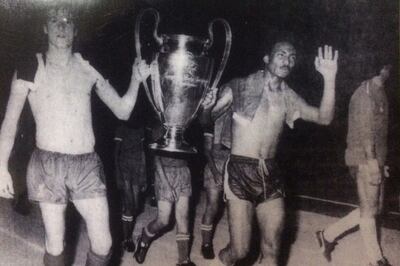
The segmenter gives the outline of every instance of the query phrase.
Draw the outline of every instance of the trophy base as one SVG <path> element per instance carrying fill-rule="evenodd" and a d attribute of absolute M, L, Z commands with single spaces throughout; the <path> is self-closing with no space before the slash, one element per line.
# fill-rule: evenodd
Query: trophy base
<path fill-rule="evenodd" d="M 182 127 L 170 126 L 165 126 L 166 130 L 166 134 L 154 143 L 149 144 L 149 148 L 155 151 L 164 152 L 183 153 L 192 154 L 196 154 L 198 153 L 197 149 L 188 144 L 184 139 L 183 134 L 184 131 Z"/>
<path fill-rule="evenodd" d="M 155 151 L 166 152 L 181 153 L 196 154 L 198 153 L 197 149 L 191 146 L 185 142 L 181 142 L 171 143 L 168 144 L 161 140 L 161 141 L 149 144 L 149 148 Z"/>

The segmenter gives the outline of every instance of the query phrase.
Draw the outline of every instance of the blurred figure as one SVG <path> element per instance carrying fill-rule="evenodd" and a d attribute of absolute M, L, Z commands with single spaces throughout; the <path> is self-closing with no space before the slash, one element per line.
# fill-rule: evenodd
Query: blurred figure
<path fill-rule="evenodd" d="M 215 256 L 213 245 L 213 239 L 216 223 L 216 217 L 218 213 L 220 200 L 223 189 L 223 178 L 225 163 L 229 157 L 231 140 L 230 138 L 231 124 L 231 110 L 218 117 L 213 125 L 209 126 L 203 125 L 204 129 L 204 153 L 207 160 L 207 163 L 204 170 L 204 186 L 206 194 L 206 200 L 205 209 L 200 226 L 202 239 L 201 252 L 202 256 L 206 259 L 213 259 Z M 204 119 L 205 123 L 202 124 L 213 124 Z M 208 115 L 203 112 L 202 115 Z"/>
<path fill-rule="evenodd" d="M 122 217 L 123 241 L 122 245 L 125 250 L 132 253 L 135 249 L 135 246 L 132 237 L 135 221 L 139 211 L 140 201 L 139 193 L 144 191 L 146 187 L 146 167 L 144 149 L 144 128 L 131 128 L 125 123 L 121 122 L 121 125 L 117 128 L 114 139 L 115 143 L 115 151 L 114 155 L 115 163 L 115 172 L 118 189 L 121 191 L 122 199 Z"/>
<path fill-rule="evenodd" d="M 322 252 L 325 258 L 331 262 L 331 254 L 336 244 L 336 239 L 347 231 L 359 225 L 360 231 L 369 261 L 369 266 L 389 266 L 387 259 L 383 256 L 378 237 L 376 218 L 381 212 L 383 207 L 384 191 L 384 177 L 388 177 L 388 167 L 384 165 L 386 161 L 387 149 L 388 111 L 388 101 L 384 89 L 384 85 L 390 74 L 391 65 L 380 66 L 379 73 L 372 78 L 362 82 L 360 86 L 354 93 L 351 98 L 349 106 L 348 123 L 347 146 L 345 157 L 346 164 L 349 168 L 350 174 L 356 183 L 359 201 L 359 207 L 335 223 L 325 229 L 316 232 L 316 236 Z"/>

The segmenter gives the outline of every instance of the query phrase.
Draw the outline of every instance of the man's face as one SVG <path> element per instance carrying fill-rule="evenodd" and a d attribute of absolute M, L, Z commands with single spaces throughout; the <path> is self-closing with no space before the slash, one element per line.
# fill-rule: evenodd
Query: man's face
<path fill-rule="evenodd" d="M 267 56 L 264 57 L 264 61 L 266 64 L 268 70 L 271 74 L 280 78 L 285 78 L 288 76 L 295 65 L 296 59 L 296 51 L 292 44 L 285 42 L 280 42 L 275 44 L 271 52 L 271 57 Z"/>
<path fill-rule="evenodd" d="M 60 8 L 56 9 L 49 9 L 48 15 L 46 23 L 44 27 L 44 31 L 48 36 L 48 42 L 58 48 L 68 48 L 72 46 L 73 40 L 76 33 L 72 17 L 71 11 L 65 8 Z"/>

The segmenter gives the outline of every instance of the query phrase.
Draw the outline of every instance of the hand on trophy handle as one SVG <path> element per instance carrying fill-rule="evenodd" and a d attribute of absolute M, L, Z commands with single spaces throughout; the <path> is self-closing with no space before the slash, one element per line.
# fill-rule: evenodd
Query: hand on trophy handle
<path fill-rule="evenodd" d="M 139 82 L 145 82 L 145 80 L 149 77 L 151 72 L 150 70 L 150 66 L 147 64 L 146 64 L 145 60 L 141 60 L 137 58 L 136 58 L 133 65 L 132 70 L 132 79 L 133 79 Z"/>
<path fill-rule="evenodd" d="M 202 111 L 207 111 L 211 110 L 214 105 L 215 105 L 217 97 L 218 88 L 214 87 L 215 88 L 211 88 L 207 93 L 201 105 L 201 108 L 204 110 Z"/>

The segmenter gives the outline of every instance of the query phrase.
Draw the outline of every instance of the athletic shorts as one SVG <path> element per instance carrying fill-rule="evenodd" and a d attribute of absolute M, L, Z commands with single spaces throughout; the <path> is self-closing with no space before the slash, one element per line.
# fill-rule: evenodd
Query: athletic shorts
<path fill-rule="evenodd" d="M 203 183 L 204 188 L 211 189 L 217 189 L 222 191 L 224 187 L 219 187 L 215 181 L 216 178 L 218 180 L 220 184 L 224 184 L 222 179 L 224 174 L 225 164 L 229 156 L 230 150 L 226 149 L 227 150 L 221 150 L 215 151 L 213 150 L 212 154 L 216 166 L 221 175 L 214 177 L 213 173 L 212 173 L 208 162 L 206 165 L 204 171 L 204 185 Z"/>
<path fill-rule="evenodd" d="M 105 177 L 102 163 L 96 152 L 90 153 L 75 155 L 47 151 L 36 148 L 31 156 L 27 171 L 27 183 L 29 199 L 33 201 L 44 202 L 59 204 L 65 204 L 69 201 L 107 196 L 106 195 Z"/>
<path fill-rule="evenodd" d="M 228 160 L 224 185 L 225 195 L 226 199 L 229 200 L 239 199 L 249 201 L 256 205 L 271 200 L 284 197 L 285 195 L 281 174 L 274 159 L 258 159 L 235 155 L 231 155 L 229 160 Z"/>
<path fill-rule="evenodd" d="M 177 201 L 179 197 L 190 197 L 192 193 L 191 178 L 190 171 L 187 164 L 186 160 L 180 159 L 161 157 L 156 157 L 160 160 L 155 159 L 155 164 L 161 164 L 160 170 L 164 173 L 164 178 L 161 178 L 156 168 L 155 171 L 155 185 L 154 183 L 156 198 L 160 201 L 164 201 L 173 202 Z"/>
<path fill-rule="evenodd" d="M 146 166 L 144 150 L 142 145 L 138 145 L 136 149 L 133 151 L 128 152 L 124 152 L 119 159 L 120 174 L 116 176 L 117 180 L 117 184 L 119 188 L 123 188 L 125 182 L 138 186 L 142 186 L 146 185 Z"/>

